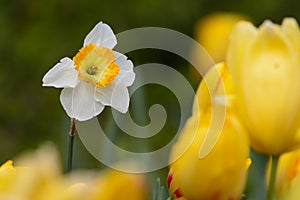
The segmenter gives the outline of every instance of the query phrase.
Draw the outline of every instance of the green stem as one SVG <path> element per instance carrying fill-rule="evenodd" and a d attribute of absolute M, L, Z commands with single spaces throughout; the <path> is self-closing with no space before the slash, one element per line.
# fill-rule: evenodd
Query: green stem
<path fill-rule="evenodd" d="M 276 191 L 275 187 L 276 183 L 276 177 L 277 169 L 279 158 L 281 156 L 277 155 L 275 155 L 270 157 L 271 161 L 271 169 L 269 182 L 269 186 L 267 195 L 267 199 L 270 200 L 276 200 Z"/>
<path fill-rule="evenodd" d="M 72 170 L 73 154 L 73 148 L 74 144 L 73 146 L 75 135 L 75 119 L 73 118 L 71 118 L 71 122 L 69 134 L 68 149 L 68 154 L 67 169 L 66 168 L 67 173 L 71 172 Z"/>

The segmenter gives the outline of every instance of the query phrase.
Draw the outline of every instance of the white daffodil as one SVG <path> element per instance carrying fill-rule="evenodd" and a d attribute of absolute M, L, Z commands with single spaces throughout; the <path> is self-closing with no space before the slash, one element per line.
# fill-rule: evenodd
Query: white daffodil
<path fill-rule="evenodd" d="M 128 86 L 132 85 L 135 78 L 135 74 L 133 71 L 133 63 L 124 55 L 112 50 L 117 43 L 116 37 L 110 27 L 106 24 L 99 22 L 85 38 L 83 47 L 79 51 L 72 59 L 67 57 L 63 58 L 51 69 L 47 73 L 43 78 L 43 86 L 51 86 L 57 88 L 64 88 L 61 93 L 60 100 L 67 114 L 72 118 L 82 121 L 88 120 L 102 112 L 105 106 L 110 106 L 123 113 L 127 112 L 129 104 L 129 94 L 127 88 Z"/>

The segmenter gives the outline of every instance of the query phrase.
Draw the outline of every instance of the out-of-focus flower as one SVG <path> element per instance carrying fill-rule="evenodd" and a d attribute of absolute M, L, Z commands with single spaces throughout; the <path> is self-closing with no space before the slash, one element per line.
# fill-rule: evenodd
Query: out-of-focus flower
<path fill-rule="evenodd" d="M 300 176 L 298 176 L 300 175 L 296 176 L 290 184 L 290 185 L 287 191 L 278 198 L 276 199 L 281 200 L 292 200 L 299 199 L 300 197 L 300 189 L 299 191 L 300 185 Z"/>
<path fill-rule="evenodd" d="M 8 161 L 1 165 L 0 170 L 0 193 L 10 187 L 10 185 L 14 178 L 16 174 L 16 170 L 18 170 L 13 166 L 13 162 L 10 160 L 8 160 Z"/>
<path fill-rule="evenodd" d="M 234 107 L 234 91 L 230 74 L 225 63 L 219 63 L 212 67 L 207 73 L 201 82 L 197 91 L 193 107 L 193 115 L 200 114 L 200 115 L 210 111 L 213 104 L 222 104 L 230 107 Z"/>
<path fill-rule="evenodd" d="M 118 199 L 139 200 L 145 200 L 147 199 L 145 175 L 133 174 L 112 170 L 107 170 L 100 176 L 93 181 L 93 184 L 89 185 L 93 187 L 89 200 L 107 200 Z"/>
<path fill-rule="evenodd" d="M 214 62 L 224 62 L 228 44 L 228 39 L 231 31 L 234 26 L 238 21 L 247 19 L 246 17 L 240 14 L 234 13 L 219 12 L 217 13 L 213 13 L 202 18 L 198 20 L 195 26 L 195 38 L 211 57 Z M 208 66 L 211 62 L 204 58 L 206 55 L 193 49 L 192 54 L 192 58 L 198 60 L 200 66 L 210 67 L 212 66 Z"/>
<path fill-rule="evenodd" d="M 19 170 L 10 181 L 9 187 L 4 190 L 0 192 L 0 199 L 23 199 L 38 200 L 63 199 L 58 197 L 58 195 L 62 195 L 63 190 L 67 187 L 63 183 L 61 176 L 61 171 L 59 165 L 59 160 L 56 152 L 53 146 L 47 145 L 33 153 L 25 154 L 18 159 L 16 159 L 16 166 L 21 166 L 23 170 Z"/>
<path fill-rule="evenodd" d="M 279 159 L 276 177 L 276 194 L 278 198 L 283 198 L 289 193 L 294 181 L 299 177 L 300 177 L 300 150 L 296 150 L 281 155 Z M 271 164 L 270 161 L 267 167 L 267 171 L 266 174 L 269 175 L 270 173 Z M 298 198 L 294 198 L 296 199 L 300 198 L 300 191 L 299 194 Z M 269 177 L 266 178 L 269 179 Z M 296 189 L 299 190 L 299 188 Z"/>
<path fill-rule="evenodd" d="M 250 133 L 251 144 L 254 149 L 259 152 L 271 155 L 277 155 L 290 150 L 300 145 L 300 135 L 297 131 L 300 121 L 300 94 L 299 90 L 300 86 L 300 33 L 298 25 L 295 19 L 291 18 L 285 18 L 280 26 L 269 21 L 265 21 L 257 30 L 251 23 L 243 21 L 237 24 L 233 30 L 230 37 L 230 42 L 227 55 L 227 62 L 237 95 L 239 110 L 242 118 Z"/>
<path fill-rule="evenodd" d="M 129 103 L 129 96 L 127 87 L 131 85 L 135 79 L 135 75 L 133 71 L 133 63 L 124 55 L 111 49 L 117 44 L 116 38 L 111 28 L 106 24 L 99 22 L 85 38 L 83 46 L 76 55 L 73 60 L 67 57 L 61 59 L 59 63 L 54 66 L 43 78 L 43 86 L 52 86 L 58 88 L 64 88 L 61 93 L 60 100 L 67 114 L 72 118 L 74 118 L 80 121 L 85 121 L 101 113 L 105 106 L 110 106 L 123 113 L 127 112 Z"/>
<path fill-rule="evenodd" d="M 227 116 L 221 135 L 215 146 L 207 156 L 201 159 L 198 156 L 200 147 L 203 141 L 203 137 L 206 133 L 208 129 L 208 121 L 205 125 L 201 125 L 197 131 L 196 137 L 191 145 L 178 160 L 171 165 L 169 176 L 169 190 L 171 194 L 175 198 L 183 197 L 187 199 L 201 199 L 205 200 L 214 199 L 239 199 L 243 193 L 246 177 L 247 166 L 249 165 L 249 160 L 247 160 L 248 152 L 248 146 L 246 134 L 234 116 Z M 193 131 L 195 130 L 185 130 L 183 131 Z"/>
<path fill-rule="evenodd" d="M 181 137 L 180 142 L 183 148 L 187 148 L 193 139 L 196 131 L 198 127 L 199 118 L 205 115 L 209 115 L 214 118 L 210 122 L 216 131 L 210 132 L 207 136 L 205 141 L 206 145 L 202 145 L 202 149 L 205 155 L 209 152 L 216 142 L 220 134 L 220 130 L 222 129 L 224 119 L 226 112 L 226 106 L 232 108 L 234 111 L 235 100 L 233 88 L 231 78 L 226 66 L 224 62 L 217 64 L 209 70 L 201 82 L 197 91 L 194 102 L 192 114 L 194 116 L 187 120 L 186 126 L 190 130 L 195 130 L 193 131 L 182 131 L 180 135 L 189 134 L 189 136 Z M 174 159 L 182 154 L 182 149 L 177 154 L 177 156 L 172 156 Z"/>
<path fill-rule="evenodd" d="M 277 199 L 280 200 L 295 200 L 300 198 L 300 189 L 299 191 L 300 185 L 300 177 L 298 174 L 298 176 L 294 178 L 294 179 L 290 185 L 289 189 L 287 190 L 289 191 L 285 191 L 285 193 Z"/>
<path fill-rule="evenodd" d="M 60 161 L 56 149 L 51 145 L 46 145 L 32 153 L 28 153 L 16 159 L 16 166 L 25 166 L 20 170 L 12 166 L 12 162 L 9 161 L 2 165 L 0 169 L 0 199 L 3 200 L 83 200 L 81 199 L 96 200 L 124 199 L 133 200 L 140 200 L 147 199 L 146 184 L 146 180 L 144 175 L 139 175 L 120 172 L 113 170 L 107 170 L 99 172 L 95 171 L 72 172 L 71 174 L 63 175 L 60 165 Z"/>
<path fill-rule="evenodd" d="M 168 178 L 168 185 L 170 194 L 177 199 L 199 199 L 212 200 L 239 199 L 243 192 L 245 184 L 248 166 L 250 161 L 248 157 L 249 151 L 249 141 L 245 129 L 233 111 L 231 103 L 226 103 L 227 96 L 226 89 L 223 98 L 216 96 L 218 89 L 220 82 L 228 73 L 224 64 L 218 64 L 217 69 L 213 68 L 204 79 L 213 80 L 215 90 L 211 90 L 216 93 L 211 93 L 213 102 L 209 101 L 210 97 L 207 93 L 210 86 L 205 87 L 205 81 L 200 85 L 196 95 L 204 104 L 200 102 L 200 106 L 212 106 L 206 108 L 201 112 L 194 112 L 183 129 L 177 142 L 173 147 L 170 158 L 172 160 L 182 154 L 175 162 L 170 165 L 170 170 Z M 211 110 L 215 107 L 225 107 L 227 112 L 225 116 L 224 123 L 221 133 L 212 133 L 215 134 L 221 134 L 213 148 L 205 157 L 199 159 L 199 153 L 201 146 L 208 131 L 211 127 Z M 221 114 L 217 108 L 215 115 Z M 225 83 L 230 84 L 229 78 Z M 219 72 L 223 76 L 218 76 Z M 230 88 L 229 85 L 224 88 Z M 187 143 L 192 140 L 191 144 Z"/>

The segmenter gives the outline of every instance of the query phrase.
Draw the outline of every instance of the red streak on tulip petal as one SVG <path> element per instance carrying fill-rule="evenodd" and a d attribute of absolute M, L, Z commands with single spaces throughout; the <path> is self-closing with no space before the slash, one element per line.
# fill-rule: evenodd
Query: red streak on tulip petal
<path fill-rule="evenodd" d="M 174 192 L 175 197 L 178 198 L 183 197 L 183 195 L 180 191 L 179 189 L 176 189 Z"/>
<path fill-rule="evenodd" d="M 213 194 L 211 199 L 217 200 L 221 198 L 221 193 L 222 192 L 218 191 Z"/>
<path fill-rule="evenodd" d="M 167 185 L 170 190 L 170 186 L 173 178 L 173 174 L 171 173 L 169 173 L 167 179 Z"/>
<path fill-rule="evenodd" d="M 216 94 L 218 90 L 219 86 L 225 77 L 224 77 L 226 72 L 224 68 L 223 71 L 219 72 L 220 74 L 220 76 L 217 81 L 216 87 L 215 87 L 213 92 L 215 93 L 213 94 Z M 223 82 L 222 84 L 224 84 Z M 224 88 L 224 85 L 223 86 Z"/>
<path fill-rule="evenodd" d="M 294 177 L 295 179 L 295 177 L 298 173 L 298 167 L 300 163 L 300 159 L 298 156 L 296 159 L 292 164 L 292 169 L 291 176 L 293 176 L 289 178 L 291 178 L 290 182 Z"/>

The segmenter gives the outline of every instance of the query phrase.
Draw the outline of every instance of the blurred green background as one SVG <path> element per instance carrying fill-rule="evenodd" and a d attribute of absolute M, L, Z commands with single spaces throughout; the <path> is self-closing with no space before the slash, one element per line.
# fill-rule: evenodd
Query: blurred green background
<path fill-rule="evenodd" d="M 173 29 L 194 37 L 194 26 L 198 19 L 211 13 L 217 11 L 242 13 L 249 17 L 257 25 L 261 23 L 267 18 L 280 23 L 283 17 L 290 16 L 300 20 L 300 2 L 296 0 L 289 1 L 279 0 L 262 0 L 256 3 L 250 0 L 239 1 L 227 0 L 222 1 L 212 0 L 153 0 L 149 1 L 133 0 L 101 0 L 80 1 L 62 0 L 41 1 L 35 0 L 0 0 L 0 91 L 1 95 L 0 102 L 0 163 L 12 158 L 23 150 L 38 146 L 45 141 L 52 141 L 58 145 L 64 160 L 66 156 L 66 141 L 69 124 L 69 120 L 59 101 L 60 90 L 52 88 L 43 88 L 40 83 L 45 73 L 63 57 L 73 57 L 82 45 L 85 36 L 97 22 L 102 21 L 110 25 L 116 33 L 134 28 L 148 26 L 163 27 Z M 149 106 L 154 103 L 161 103 L 166 105 L 167 111 L 171 113 L 166 126 L 161 133 L 150 141 L 137 141 L 125 136 L 110 136 L 112 140 L 130 149 L 132 143 L 146 144 L 152 148 L 159 148 L 168 142 L 175 133 L 180 114 L 177 101 L 167 89 L 154 89 L 158 86 L 146 87 L 133 94 L 132 103 L 139 102 L 141 109 L 137 112 L 131 108 L 132 115 L 138 124 L 147 124 L 149 120 L 147 116 Z M 128 55 L 136 65 L 151 62 L 162 63 L 176 68 L 189 79 L 195 89 L 201 77 L 192 75 L 189 64 L 185 61 L 167 53 L 151 50 L 139 52 L 133 52 Z M 75 168 L 93 168 L 101 166 L 85 149 L 77 138 L 75 154 Z M 251 178 L 247 191 L 253 192 L 253 188 L 262 182 L 253 178 L 261 175 L 264 169 L 265 157 L 255 154 L 254 159 L 259 159 L 262 165 L 250 168 Z M 110 123 L 111 115 L 108 108 L 99 118 L 105 125 Z M 141 104 L 140 99 L 144 99 Z M 166 171 L 161 172 L 165 175 Z"/>

